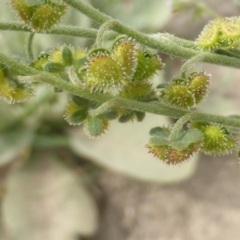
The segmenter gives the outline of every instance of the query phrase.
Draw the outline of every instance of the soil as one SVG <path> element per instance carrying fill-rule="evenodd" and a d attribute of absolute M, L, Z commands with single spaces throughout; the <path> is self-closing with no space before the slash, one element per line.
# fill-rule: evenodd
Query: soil
<path fill-rule="evenodd" d="M 239 240 L 240 230 L 239 226 L 240 218 L 240 193 L 238 190 L 240 186 L 240 165 L 235 155 L 231 155 L 225 158 L 215 157 L 202 157 L 196 172 L 194 176 L 186 181 L 174 185 L 162 186 L 158 184 L 151 184 L 139 182 L 111 172 L 105 172 L 100 178 L 98 183 L 103 194 L 103 198 L 101 206 L 101 223 L 98 234 L 94 240 L 103 240 L 107 239 L 116 240 L 167 240 L 224 240 L 228 239 L 235 240 Z"/>

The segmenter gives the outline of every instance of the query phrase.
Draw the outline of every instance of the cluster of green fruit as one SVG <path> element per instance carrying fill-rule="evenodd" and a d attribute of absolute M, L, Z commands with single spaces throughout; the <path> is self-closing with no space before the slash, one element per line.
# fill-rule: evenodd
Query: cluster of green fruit
<path fill-rule="evenodd" d="M 164 65 L 158 55 L 139 45 L 134 40 L 121 35 L 115 40 L 110 48 L 94 48 L 90 50 L 78 49 L 66 45 L 52 49 L 48 52 L 42 53 L 39 57 L 29 64 L 32 68 L 42 71 L 46 71 L 55 76 L 72 83 L 76 87 L 93 94 L 104 94 L 112 99 L 120 97 L 144 102 L 157 101 L 177 109 L 186 110 L 195 109 L 208 93 L 210 85 L 210 75 L 202 71 L 196 70 L 187 75 L 175 78 L 169 83 L 153 87 L 152 78 L 158 71 L 163 69 Z M 179 126 L 177 124 L 171 128 L 165 127 L 155 127 L 150 132 L 151 137 L 147 147 L 152 154 L 168 164 L 176 164 L 187 160 L 196 152 L 200 151 L 210 155 L 223 155 L 237 149 L 239 136 L 234 132 L 219 124 L 203 122 L 195 122 L 190 120 Z M 109 107 L 101 109 L 101 103 L 70 94 L 70 99 L 65 111 L 65 119 L 72 125 L 83 125 L 86 132 L 89 136 L 94 137 L 101 135 L 108 127 L 111 120 L 118 119 L 121 123 L 135 120 L 142 121 L 145 116 L 145 112 L 126 109 L 120 106 Z M 46 32 L 59 22 L 66 11 L 66 5 L 60 1 L 50 0 L 10 0 L 12 7 L 20 18 L 25 23 L 34 31 L 41 32 Z M 212 20 L 204 29 L 196 42 L 199 49 L 210 51 L 220 48 L 230 48 L 238 44 L 240 37 L 240 21 L 237 17 Z M 0 65 L 0 97 L 9 103 L 25 101 L 33 95 L 33 85 L 22 82 L 18 73 L 9 69 L 4 65 Z M 55 88 L 56 92 L 61 92 L 61 88 Z"/>

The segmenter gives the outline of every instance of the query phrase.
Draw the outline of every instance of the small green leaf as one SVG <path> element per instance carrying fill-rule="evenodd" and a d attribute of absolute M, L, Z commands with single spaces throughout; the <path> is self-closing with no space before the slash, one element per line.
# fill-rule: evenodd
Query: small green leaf
<path fill-rule="evenodd" d="M 72 51 L 69 47 L 65 45 L 62 49 L 62 58 L 65 64 L 66 66 L 67 64 L 67 66 L 72 64 L 73 62 L 73 55 Z"/>
<path fill-rule="evenodd" d="M 117 118 L 119 114 L 117 110 L 113 109 L 108 109 L 108 110 L 102 113 L 101 115 L 105 118 L 109 120 L 113 120 Z"/>
<path fill-rule="evenodd" d="M 44 71 L 46 71 L 52 73 L 58 73 L 64 70 L 64 65 L 60 64 L 62 63 L 53 62 L 49 62 L 45 64 L 44 67 Z"/>
<path fill-rule="evenodd" d="M 182 137 L 182 138 L 177 141 L 171 142 L 170 145 L 180 150 L 182 150 L 186 148 L 190 145 L 201 141 L 203 137 L 203 136 L 202 132 L 196 129 L 190 129 L 185 132 L 185 133 Z"/>
<path fill-rule="evenodd" d="M 170 134 L 170 132 L 169 128 L 161 127 L 154 127 L 156 128 L 152 128 L 150 131 L 150 135 L 153 136 L 164 138 L 165 138 L 167 139 Z"/>
<path fill-rule="evenodd" d="M 89 116 L 84 123 L 84 129 L 86 133 L 89 137 L 96 137 L 100 135 L 105 132 L 105 131 L 108 127 L 108 120 L 102 117 L 93 117 Z"/>
<path fill-rule="evenodd" d="M 158 136 L 159 137 L 154 137 L 150 138 L 149 143 L 150 145 L 155 146 L 167 146 L 169 145 L 169 141 L 165 138 L 160 137 Z"/>
<path fill-rule="evenodd" d="M 145 112 L 135 111 L 135 114 L 138 122 L 140 122 L 144 120 L 145 116 Z"/>
<path fill-rule="evenodd" d="M 71 97 L 74 103 L 78 105 L 79 106 L 84 107 L 88 107 L 90 103 L 90 101 L 81 97 L 75 95 L 71 95 L 73 96 Z"/>
<path fill-rule="evenodd" d="M 124 113 L 124 114 L 119 117 L 119 122 L 124 123 L 129 121 L 133 119 L 134 115 L 134 111 L 130 111 L 130 110 Z"/>

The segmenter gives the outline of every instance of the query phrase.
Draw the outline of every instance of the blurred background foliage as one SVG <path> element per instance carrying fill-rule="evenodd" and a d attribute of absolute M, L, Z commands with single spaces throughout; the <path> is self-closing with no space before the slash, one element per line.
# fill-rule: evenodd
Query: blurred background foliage
<path fill-rule="evenodd" d="M 148 155 L 144 146 L 147 141 L 149 129 L 160 124 L 171 124 L 168 118 L 148 114 L 144 122 L 122 124 L 114 122 L 107 133 L 98 139 L 88 139 L 81 127 L 71 127 L 63 120 L 64 110 L 68 97 L 67 93 L 56 94 L 50 86 L 43 86 L 38 89 L 35 97 L 30 102 L 10 106 L 0 100 L 0 147 L 1 211 L 1 240 L 36 240 L 40 239 L 57 240 L 64 240 L 89 239 L 97 233 L 101 217 L 98 199 L 99 191 L 95 182 L 99 175 L 110 169 L 139 180 L 164 184 L 178 182 L 191 176 L 196 168 L 197 157 L 187 163 L 175 168 L 167 166 Z M 157 1 L 135 0 L 85 0 L 95 7 L 133 28 L 150 33 L 171 29 L 173 13 L 178 14 L 190 8 L 190 18 L 197 17 L 206 17 L 202 8 L 190 1 L 173 1 L 165 0 Z M 89 47 L 94 42 L 91 40 L 57 35 L 36 34 L 34 41 L 34 52 L 35 56 L 46 49 L 58 46 L 65 43 L 78 47 Z M 22 59 L 26 58 L 25 47 L 28 33 L 5 31 L 0 31 L 0 51 L 16 58 Z M 97 24 L 93 22 L 70 7 L 62 23 L 83 27 L 97 27 Z M 215 93 L 207 100 L 211 101 L 200 107 L 205 110 L 215 108 L 216 113 L 221 114 L 223 109 L 216 109 L 220 100 L 232 114 L 237 108 L 217 94 L 217 87 Z M 180 64 L 165 56 L 162 56 L 168 64 L 164 73 L 160 73 L 153 81 L 157 84 L 163 82 L 176 73 L 178 68 L 174 66 Z M 0 10 L 0 21 L 11 21 L 16 19 L 8 4 L 9 0 L 2 0 Z M 224 85 L 232 77 L 229 76 L 219 81 Z M 184 37 L 191 37 L 192 32 Z M 179 31 L 177 26 L 175 32 Z"/>

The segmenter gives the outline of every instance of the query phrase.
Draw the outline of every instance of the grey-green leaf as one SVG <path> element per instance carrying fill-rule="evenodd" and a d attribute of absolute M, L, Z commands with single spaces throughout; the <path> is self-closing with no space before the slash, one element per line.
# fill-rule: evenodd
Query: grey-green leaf
<path fill-rule="evenodd" d="M 11 239 L 38 240 L 48 239 L 67 240 L 73 240 L 78 234 L 87 236 L 95 233 L 98 226 L 98 217 L 97 208 L 93 198 L 88 191 L 79 177 L 70 169 L 52 154 L 47 152 L 39 152 L 37 156 L 14 171 L 10 176 L 6 186 L 7 192 L 3 200 L 3 220 Z"/>

